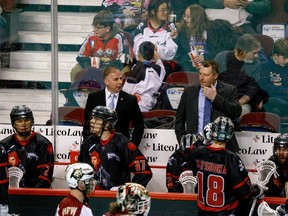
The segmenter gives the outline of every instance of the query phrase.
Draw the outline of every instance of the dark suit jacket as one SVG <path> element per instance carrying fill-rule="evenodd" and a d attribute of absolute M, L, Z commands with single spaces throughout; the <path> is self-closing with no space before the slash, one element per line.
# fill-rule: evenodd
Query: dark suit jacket
<path fill-rule="evenodd" d="M 129 125 L 131 120 L 134 128 L 132 136 L 131 141 L 138 146 L 140 144 L 144 130 L 144 126 L 142 114 L 139 107 L 136 96 L 131 95 L 123 91 L 120 91 L 118 100 L 116 110 L 118 116 L 118 120 L 115 126 L 115 131 L 120 132 L 129 138 Z M 95 92 L 89 94 L 88 97 L 85 109 L 84 116 L 85 123 L 83 129 L 83 138 L 86 139 L 89 135 L 88 131 L 89 129 L 89 121 L 93 108 L 99 105 L 106 106 L 105 95 L 105 89 Z"/>
<path fill-rule="evenodd" d="M 200 88 L 200 84 L 186 87 L 183 93 L 176 113 L 175 130 L 178 142 L 180 141 L 183 135 L 189 133 L 196 134 L 198 127 L 198 100 Z M 217 94 L 215 98 L 212 103 L 211 122 L 220 116 L 226 116 L 235 122 L 235 118 L 240 117 L 242 109 L 240 104 L 238 101 L 238 97 L 236 88 L 231 85 L 222 82 L 218 80 L 216 88 Z M 234 152 L 238 150 L 239 148 L 235 135 L 231 141 L 232 145 L 227 145 L 227 149 L 231 150 Z"/>

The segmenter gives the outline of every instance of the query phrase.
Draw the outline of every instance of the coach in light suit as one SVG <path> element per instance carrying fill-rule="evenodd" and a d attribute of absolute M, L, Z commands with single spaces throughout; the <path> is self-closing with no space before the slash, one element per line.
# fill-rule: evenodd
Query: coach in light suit
<path fill-rule="evenodd" d="M 114 104 L 114 108 L 116 111 L 118 116 L 118 120 L 115 127 L 116 132 L 120 132 L 129 138 L 129 125 L 131 121 L 134 128 L 132 136 L 131 141 L 138 146 L 140 144 L 144 130 L 144 126 L 142 114 L 138 105 L 136 96 L 127 93 L 121 90 L 123 82 L 121 72 L 117 68 L 110 66 L 103 71 L 103 77 L 106 88 L 96 92 L 90 93 L 88 97 L 85 109 L 84 117 L 85 123 L 83 129 L 83 138 L 86 139 L 89 135 L 89 122 L 91 113 L 93 108 L 98 105 L 107 106 L 111 105 L 110 101 L 111 101 L 110 95 L 113 94 L 115 95 Z"/>
<path fill-rule="evenodd" d="M 203 126 L 204 110 L 204 101 L 206 96 L 211 102 L 211 109 L 210 122 L 214 121 L 217 117 L 222 116 L 226 116 L 231 119 L 235 119 L 240 116 L 242 109 L 240 103 L 238 102 L 237 89 L 231 85 L 229 85 L 217 80 L 219 72 L 219 68 L 217 63 L 213 60 L 209 61 L 204 61 L 200 67 L 199 76 L 200 85 L 195 85 L 186 87 L 182 96 L 177 110 L 175 126 L 175 132 L 177 137 L 178 143 L 183 135 L 189 133 L 193 134 L 197 134 L 203 130 L 204 124 Z M 234 152 L 239 151 L 239 147 L 235 135 L 227 146 L 226 148 Z"/>

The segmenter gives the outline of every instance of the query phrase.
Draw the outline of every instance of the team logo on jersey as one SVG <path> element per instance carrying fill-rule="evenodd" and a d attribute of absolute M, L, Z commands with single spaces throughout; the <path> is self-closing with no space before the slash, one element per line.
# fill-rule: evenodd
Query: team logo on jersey
<path fill-rule="evenodd" d="M 115 160 L 120 161 L 119 155 L 118 157 L 115 153 L 107 153 L 107 156 L 108 160 L 115 158 Z"/>
<path fill-rule="evenodd" d="M 134 143 L 130 142 L 129 141 L 128 146 L 129 150 L 134 151 L 138 148 L 137 147 Z"/>

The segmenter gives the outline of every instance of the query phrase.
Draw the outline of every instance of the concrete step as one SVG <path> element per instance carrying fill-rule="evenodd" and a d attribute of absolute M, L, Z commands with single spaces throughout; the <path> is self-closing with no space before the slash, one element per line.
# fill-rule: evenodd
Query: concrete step
<path fill-rule="evenodd" d="M 50 117 L 51 110 L 52 104 L 51 106 L 52 99 L 51 90 L 33 89 L 1 89 L 0 94 L 1 101 L 0 108 L 0 115 L 1 123 L 10 123 L 10 119 L 9 115 L 12 107 L 16 105 L 20 105 L 24 104 L 28 106 L 33 112 L 36 124 L 45 124 Z M 63 94 L 59 93 L 59 106 L 63 106 L 66 100 Z"/>
<path fill-rule="evenodd" d="M 21 51 L 10 52 L 10 60 L 13 61 L 24 61 L 43 62 L 51 62 L 51 52 L 49 51 L 35 51 L 19 50 Z M 60 52 L 62 51 L 58 52 L 58 61 L 62 63 L 77 63 L 76 58 L 78 53 L 76 52 Z"/>
<path fill-rule="evenodd" d="M 51 69 L 34 69 L 20 68 L 22 69 L 16 68 L 1 68 L 0 76 L 0 80 L 13 80 L 32 81 L 44 81 L 51 82 Z M 70 72 L 71 68 L 67 70 L 58 70 L 58 78 L 59 82 L 70 82 Z"/>
<path fill-rule="evenodd" d="M 92 29 L 92 24 L 93 18 L 96 13 L 90 13 L 70 12 L 58 12 L 58 32 L 82 32 L 88 34 Z M 27 11 L 20 13 L 19 18 L 20 23 L 19 30 L 32 31 L 38 31 L 51 32 L 51 12 L 37 12 Z"/>
<path fill-rule="evenodd" d="M 29 31 L 18 31 L 18 41 L 21 43 L 26 43 L 51 44 L 51 32 L 30 31 Z M 69 45 L 81 45 L 86 37 L 87 37 L 88 33 L 80 32 L 59 32 L 58 35 L 58 44 Z"/>
<path fill-rule="evenodd" d="M 102 2 L 102 0 L 58 0 L 58 5 L 63 5 L 80 6 L 101 6 Z M 23 4 L 34 4 L 45 5 L 49 5 L 51 4 L 51 0 L 20 0 L 20 3 Z"/>
<path fill-rule="evenodd" d="M 51 51 L 22 51 L 16 51 L 10 53 L 10 68 L 1 68 L 0 79 L 3 80 L 12 80 L 47 81 L 51 81 Z M 70 72 L 77 62 L 76 60 L 77 52 L 59 52 L 58 57 L 59 55 L 59 62 L 58 66 L 59 76 L 58 78 L 60 82 L 70 82 Z"/>

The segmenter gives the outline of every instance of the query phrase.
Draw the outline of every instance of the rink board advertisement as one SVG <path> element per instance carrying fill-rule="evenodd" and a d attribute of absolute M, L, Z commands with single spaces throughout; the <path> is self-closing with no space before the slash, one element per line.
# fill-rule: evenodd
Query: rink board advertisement
<path fill-rule="evenodd" d="M 177 141 L 174 130 L 160 129 L 145 129 L 141 143 L 139 147 L 142 152 L 146 156 L 148 161 L 151 166 L 166 166 L 167 161 L 169 156 L 179 147 Z M 236 136 L 240 147 L 238 154 L 243 161 L 247 169 L 255 169 L 255 163 L 268 159 L 272 155 L 273 143 L 275 137 L 280 134 L 276 133 L 252 132 L 236 132 Z M 78 151 L 80 148 L 82 127 L 74 126 L 57 126 L 55 132 L 52 126 L 35 126 L 34 130 L 44 136 L 52 142 L 53 142 L 53 134 L 57 135 L 56 155 L 56 162 L 70 162 L 70 151 Z M 1 140 L 10 135 L 13 134 L 13 130 L 10 125 L 0 124 L 0 138 Z"/>

